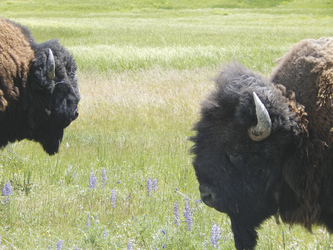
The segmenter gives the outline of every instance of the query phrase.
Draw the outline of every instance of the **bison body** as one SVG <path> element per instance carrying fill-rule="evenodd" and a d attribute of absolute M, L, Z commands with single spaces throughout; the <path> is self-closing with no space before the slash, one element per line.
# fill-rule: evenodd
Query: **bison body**
<path fill-rule="evenodd" d="M 78 104 L 80 97 L 76 76 L 75 75 L 77 67 L 72 55 L 56 40 L 51 40 L 41 43 L 37 43 L 31 35 L 29 30 L 25 27 L 5 19 L 0 19 L 0 130 L 0 148 L 11 142 L 27 139 L 39 142 L 47 153 L 51 155 L 58 152 L 58 149 L 63 136 L 64 129 L 78 116 Z"/>
<path fill-rule="evenodd" d="M 332 95 L 333 91 L 333 39 L 323 38 L 318 40 L 304 40 L 294 46 L 280 61 L 271 78 L 267 79 L 247 69 L 239 63 L 233 63 L 224 67 L 216 79 L 216 88 L 202 104 L 200 121 L 194 127 L 196 134 L 192 139 L 194 144 L 191 150 L 194 155 L 193 165 L 200 185 L 201 198 L 207 205 L 230 216 L 236 249 L 253 249 L 257 241 L 256 228 L 266 219 L 278 212 L 284 222 L 292 224 L 297 223 L 311 230 L 311 225 L 318 224 L 326 226 L 329 231 L 333 231 L 333 151 L 332 147 L 333 121 Z"/>

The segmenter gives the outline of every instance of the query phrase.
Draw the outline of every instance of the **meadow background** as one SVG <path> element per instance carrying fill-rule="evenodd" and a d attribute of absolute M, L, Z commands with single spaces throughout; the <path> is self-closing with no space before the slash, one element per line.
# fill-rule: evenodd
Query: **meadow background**
<path fill-rule="evenodd" d="M 80 116 L 66 130 L 59 154 L 49 157 L 38 144 L 27 141 L 12 144 L 0 151 L 0 181 L 1 187 L 9 180 L 14 194 L 0 197 L 0 249 L 215 249 L 211 244 L 211 228 L 214 223 L 220 227 L 219 249 L 235 249 L 228 217 L 205 206 L 200 200 L 197 181 L 191 163 L 189 136 L 193 135 L 192 126 L 199 118 L 199 103 L 214 86 L 212 80 L 221 65 L 236 59 L 253 70 L 269 77 L 275 65 L 273 61 L 284 55 L 290 46 L 305 38 L 318 38 L 324 36 L 333 36 L 333 4 L 331 0 L 292 0 L 288 1 L 272 0 L 171 0 L 167 1 L 153 0 L 9 0 L 0 2 L 0 16 L 13 20 L 29 27 L 38 42 L 56 38 L 73 53 L 79 68 L 78 75 L 82 99 L 79 105 Z M 277 225 L 273 218 L 266 221 L 260 229 L 257 249 L 332 249 L 333 241 L 325 229 L 316 226 L 311 234 L 299 226 Z M 178 205 L 179 225 L 175 225 L 175 201 Z M 189 231 L 188 220 L 182 214 L 187 210 L 192 220 Z M 89 179 L 96 182 L 96 187 L 89 186 Z"/>

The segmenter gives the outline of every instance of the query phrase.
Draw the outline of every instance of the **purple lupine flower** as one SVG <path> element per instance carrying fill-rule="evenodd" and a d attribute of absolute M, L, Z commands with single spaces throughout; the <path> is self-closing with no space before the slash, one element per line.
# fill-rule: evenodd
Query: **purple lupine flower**
<path fill-rule="evenodd" d="M 174 212 L 175 218 L 174 222 L 176 226 L 179 226 L 179 208 L 178 203 L 179 202 L 175 201 L 174 206 Z"/>
<path fill-rule="evenodd" d="M 211 246 L 215 248 L 216 250 L 218 247 L 218 243 L 219 245 L 218 241 L 221 237 L 220 232 L 220 228 L 217 224 L 213 223 L 212 222 L 211 233 Z"/>
<path fill-rule="evenodd" d="M 11 185 L 9 181 L 7 181 L 3 186 L 2 190 L 2 194 L 3 196 L 7 196 L 12 195 L 12 189 Z"/>
<path fill-rule="evenodd" d="M 88 214 L 86 222 L 86 227 L 90 227 L 91 225 L 90 217 L 89 214 Z"/>
<path fill-rule="evenodd" d="M 103 237 L 107 237 L 107 233 L 105 228 L 104 226 L 104 230 L 102 235 Z"/>
<path fill-rule="evenodd" d="M 93 171 L 92 169 L 90 174 L 89 181 L 89 188 L 96 188 L 97 180 L 97 176 L 96 178 L 93 172 Z"/>
<path fill-rule="evenodd" d="M 151 178 L 148 178 L 147 183 L 147 193 L 149 197 L 152 189 L 152 187 Z"/>
<path fill-rule="evenodd" d="M 156 191 L 157 185 L 157 179 L 153 179 L 152 186 L 153 191 Z"/>
<path fill-rule="evenodd" d="M 130 239 L 128 242 L 127 248 L 128 250 L 132 250 L 132 243 Z"/>
<path fill-rule="evenodd" d="M 116 206 L 116 189 L 113 189 L 111 192 L 111 199 L 112 207 L 115 208 Z"/>
<path fill-rule="evenodd" d="M 106 171 L 103 167 L 102 174 L 102 187 L 104 190 L 106 183 Z"/>
<path fill-rule="evenodd" d="M 63 240 L 59 240 L 56 246 L 58 247 L 55 249 L 60 250 L 62 249 Z"/>
<path fill-rule="evenodd" d="M 185 218 L 188 225 L 188 231 L 191 231 L 192 229 L 193 224 L 191 211 L 190 210 L 189 198 L 187 197 L 185 204 L 185 208 L 183 214 Z"/>

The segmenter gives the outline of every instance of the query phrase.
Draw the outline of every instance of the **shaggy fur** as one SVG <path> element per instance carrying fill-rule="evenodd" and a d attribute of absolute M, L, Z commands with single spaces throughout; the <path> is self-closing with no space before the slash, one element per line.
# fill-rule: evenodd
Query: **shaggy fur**
<path fill-rule="evenodd" d="M 333 38 L 322 38 L 317 40 L 310 39 L 304 40 L 292 47 L 289 53 L 284 56 L 272 76 L 271 80 L 275 83 L 283 85 L 289 90 L 294 92 L 296 97 L 296 101 L 305 107 L 306 117 L 302 125 L 304 137 L 300 142 L 297 154 L 287 162 L 285 164 L 282 169 L 284 180 L 280 194 L 280 214 L 283 221 L 290 223 L 299 223 L 310 229 L 312 224 L 317 223 L 326 225 L 330 231 L 333 231 L 333 171 L 332 167 L 333 113 L 332 103 L 333 93 Z"/>
<path fill-rule="evenodd" d="M 6 108 L 11 100 L 17 100 L 19 96 L 19 86 L 15 86 L 14 78 L 18 78 L 22 79 L 21 83 L 23 87 L 25 87 L 30 66 L 34 57 L 34 52 L 30 46 L 30 42 L 26 36 L 21 32 L 20 28 L 13 25 L 4 19 L 0 19 L 0 90 L 0 111 L 3 112 Z"/>
<path fill-rule="evenodd" d="M 333 132 L 332 83 L 332 39 L 323 38 L 318 40 L 305 40 L 294 46 L 286 56 L 280 60 L 280 64 L 274 72 L 270 80 L 250 71 L 237 62 L 224 66 L 216 80 L 216 88 L 202 104 L 200 121 L 193 127 L 197 134 L 190 139 L 194 142 L 191 152 L 195 155 L 193 164 L 200 186 L 201 198 L 209 206 L 230 216 L 236 249 L 253 249 L 257 241 L 256 229 L 267 218 L 279 212 L 283 221 L 291 224 L 298 223 L 310 229 L 313 224 L 324 224 L 331 232 L 333 228 L 333 201 L 332 136 Z M 257 123 L 253 92 L 257 94 L 269 113 L 272 123 L 271 135 L 261 141 L 252 141 L 248 134 L 248 129 Z"/>
<path fill-rule="evenodd" d="M 55 40 L 50 40 L 43 43 L 36 43 L 34 39 L 27 28 L 20 25 L 4 19 L 0 19 L 0 126 L 1 130 L 0 135 L 0 146 L 5 146 L 9 142 L 25 139 L 33 140 L 40 143 L 48 154 L 53 154 L 57 152 L 63 136 L 63 131 L 78 115 L 77 107 L 80 99 L 80 95 L 75 74 L 77 67 L 73 58 L 70 53 Z M 50 48 L 53 53 L 55 64 L 55 79 L 49 79 L 48 75 L 47 62 Z"/>

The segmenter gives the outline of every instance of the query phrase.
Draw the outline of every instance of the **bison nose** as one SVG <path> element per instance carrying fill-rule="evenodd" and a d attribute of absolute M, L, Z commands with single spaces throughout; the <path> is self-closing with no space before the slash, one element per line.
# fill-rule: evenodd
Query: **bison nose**
<path fill-rule="evenodd" d="M 79 113 L 77 109 L 74 111 L 73 121 L 74 120 L 78 117 Z"/>
<path fill-rule="evenodd" d="M 210 207 L 214 207 L 214 201 L 212 193 L 206 188 L 201 186 L 200 185 L 199 190 L 201 195 L 201 199 L 206 205 Z"/>

